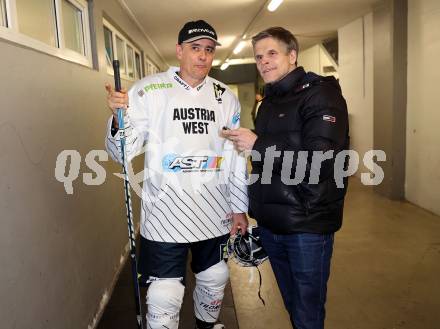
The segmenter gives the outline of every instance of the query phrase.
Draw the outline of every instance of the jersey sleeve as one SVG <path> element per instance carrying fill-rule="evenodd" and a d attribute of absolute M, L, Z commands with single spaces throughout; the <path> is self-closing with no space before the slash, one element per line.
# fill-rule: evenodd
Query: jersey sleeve
<path fill-rule="evenodd" d="M 228 183 L 229 187 L 231 208 L 233 213 L 246 213 L 248 210 L 248 199 L 247 178 L 248 178 L 246 162 L 246 158 L 243 153 L 239 153 L 233 146 L 232 142 L 227 141 L 225 147 L 230 148 L 231 162 L 231 166 L 228 179 Z M 234 110 L 231 117 L 229 119 L 229 125 L 230 129 L 236 129 L 240 127 L 240 115 L 241 109 L 239 101 L 235 98 Z"/>
<path fill-rule="evenodd" d="M 127 162 L 131 161 L 135 156 L 141 153 L 148 138 L 148 109 L 144 100 L 145 94 L 139 91 L 138 83 L 136 84 L 128 91 L 129 103 L 129 107 L 124 116 L 124 122 L 126 142 L 126 146 Z M 113 115 L 108 121 L 105 144 L 107 151 L 113 160 L 122 163 L 121 148 L 120 141 L 121 137 L 119 132 L 112 134 L 111 130 L 113 118 Z"/>

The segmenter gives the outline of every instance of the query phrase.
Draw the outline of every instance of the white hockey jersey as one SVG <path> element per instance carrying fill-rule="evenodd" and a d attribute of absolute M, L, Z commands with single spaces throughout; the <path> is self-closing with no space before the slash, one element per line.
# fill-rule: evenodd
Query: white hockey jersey
<path fill-rule="evenodd" d="M 240 104 L 228 87 L 216 80 L 208 77 L 199 85 L 193 88 L 180 78 L 176 67 L 172 67 L 166 72 L 146 77 L 133 85 L 129 92 L 129 107 L 125 116 L 126 151 L 128 161 L 145 150 L 145 166 L 143 176 L 141 223 L 141 235 L 147 239 L 155 241 L 184 243 L 199 241 L 227 234 L 231 228 L 232 213 L 245 213 L 248 209 L 246 162 L 245 158 L 237 153 L 230 141 L 219 136 L 223 127 L 234 129 L 240 126 Z M 106 141 L 107 151 L 115 161 L 121 162 L 119 134 L 112 135 L 110 129 L 113 118 L 109 119 Z"/>

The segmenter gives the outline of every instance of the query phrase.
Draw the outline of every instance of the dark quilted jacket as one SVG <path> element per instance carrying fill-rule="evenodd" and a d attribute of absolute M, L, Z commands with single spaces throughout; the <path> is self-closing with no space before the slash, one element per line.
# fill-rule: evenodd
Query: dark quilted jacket
<path fill-rule="evenodd" d="M 337 231 L 342 223 L 344 199 L 347 187 L 347 178 L 343 179 L 343 187 L 338 187 L 334 178 L 335 157 L 338 152 L 349 148 L 348 121 L 347 107 L 337 80 L 332 77 L 322 77 L 312 73 L 306 73 L 302 67 L 298 67 L 281 80 L 266 86 L 265 95 L 257 115 L 255 131 L 258 136 L 253 149 L 261 154 L 261 160 L 253 156 L 252 161 L 252 173 L 260 178 L 249 186 L 250 202 L 250 215 L 256 219 L 260 225 L 265 227 L 277 234 L 285 234 L 297 232 L 328 233 Z M 317 184 L 309 184 L 313 151 L 325 151 L 334 150 L 333 158 L 322 162 Z M 262 184 L 263 165 L 266 153 L 271 146 L 281 153 L 273 160 L 273 166 L 266 164 L 270 169 L 264 173 L 271 175 L 270 184 Z M 298 155 L 298 151 L 304 151 L 305 174 L 303 180 L 296 184 L 286 184 L 286 178 L 295 178 Z M 342 161 L 342 170 L 347 162 Z"/>

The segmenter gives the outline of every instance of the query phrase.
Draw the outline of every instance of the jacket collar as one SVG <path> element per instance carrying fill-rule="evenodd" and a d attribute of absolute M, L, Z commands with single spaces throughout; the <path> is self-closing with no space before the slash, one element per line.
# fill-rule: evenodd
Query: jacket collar
<path fill-rule="evenodd" d="M 306 74 L 303 67 L 299 66 L 289 73 L 284 77 L 280 80 L 272 84 L 267 84 L 265 87 L 265 96 L 270 97 L 268 96 L 277 95 L 279 96 L 293 90 L 295 86 L 297 86 L 303 79 Z"/>

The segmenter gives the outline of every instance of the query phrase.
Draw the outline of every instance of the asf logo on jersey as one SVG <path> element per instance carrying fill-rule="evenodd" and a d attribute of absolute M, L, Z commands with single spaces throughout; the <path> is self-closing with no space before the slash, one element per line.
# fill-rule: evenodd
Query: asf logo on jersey
<path fill-rule="evenodd" d="M 222 102 L 222 96 L 226 89 L 224 88 L 219 84 L 213 83 L 214 92 L 215 94 L 215 98 L 220 105 Z"/>
<path fill-rule="evenodd" d="M 169 154 L 163 157 L 162 166 L 165 171 L 170 172 L 192 172 L 196 171 L 200 172 L 209 171 L 218 171 L 223 160 L 223 157 L 207 156 L 181 156 L 174 154 Z"/>
<path fill-rule="evenodd" d="M 239 122 L 240 118 L 240 114 L 237 110 L 237 112 L 235 112 L 232 118 L 232 124 L 235 125 Z"/>

